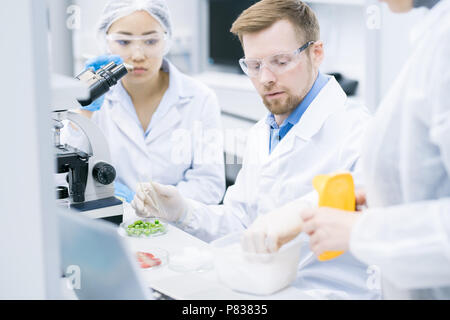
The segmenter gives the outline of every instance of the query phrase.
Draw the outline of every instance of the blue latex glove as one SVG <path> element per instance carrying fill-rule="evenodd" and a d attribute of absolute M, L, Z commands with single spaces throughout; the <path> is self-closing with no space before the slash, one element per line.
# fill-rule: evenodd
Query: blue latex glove
<path fill-rule="evenodd" d="M 119 64 L 123 63 L 123 59 L 118 55 L 102 55 L 88 60 L 85 65 L 85 69 L 91 68 L 95 71 L 99 70 L 102 67 L 110 63 L 111 62 L 116 62 L 114 63 Z M 104 95 L 94 101 L 93 102 L 93 103 L 87 106 L 81 108 L 84 110 L 92 111 L 96 111 L 100 110 L 100 109 L 103 104 L 105 99 Z"/>
<path fill-rule="evenodd" d="M 101 67 L 105 66 L 111 62 L 115 62 L 117 64 L 121 64 L 123 63 L 123 59 L 118 55 L 102 55 L 97 57 L 89 59 L 86 63 L 85 66 L 86 69 L 91 68 L 95 69 L 94 70 L 94 71 L 98 71 Z"/>
<path fill-rule="evenodd" d="M 80 108 L 83 110 L 87 110 L 92 112 L 100 110 L 102 105 L 103 105 L 105 98 L 105 97 L 103 94 L 101 97 L 93 101 L 90 105 L 82 107 Z"/>
<path fill-rule="evenodd" d="M 125 201 L 129 203 L 133 200 L 135 196 L 135 192 L 131 190 L 126 186 L 121 183 L 117 182 L 114 182 L 115 192 L 115 196 L 119 198 L 123 201 Z"/>

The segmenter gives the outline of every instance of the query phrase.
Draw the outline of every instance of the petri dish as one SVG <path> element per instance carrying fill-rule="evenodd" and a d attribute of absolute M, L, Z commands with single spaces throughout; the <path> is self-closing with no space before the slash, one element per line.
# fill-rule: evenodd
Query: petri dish
<path fill-rule="evenodd" d="M 127 236 L 137 238 L 148 238 L 160 236 L 166 234 L 168 230 L 168 224 L 163 220 L 156 218 L 146 218 L 138 219 L 134 219 L 125 221 L 119 225 L 119 233 L 123 236 Z"/>

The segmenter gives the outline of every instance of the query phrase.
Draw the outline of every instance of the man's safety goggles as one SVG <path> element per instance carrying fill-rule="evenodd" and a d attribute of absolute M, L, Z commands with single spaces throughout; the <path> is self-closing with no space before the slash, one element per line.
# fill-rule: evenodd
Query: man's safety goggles
<path fill-rule="evenodd" d="M 245 74 L 246 74 L 250 77 L 258 77 L 261 71 L 266 66 L 269 70 L 278 75 L 288 71 L 294 68 L 298 64 L 300 56 L 300 53 L 307 49 L 315 41 L 310 41 L 305 44 L 293 52 L 289 53 L 282 53 L 274 55 L 261 59 L 249 59 L 243 58 L 238 61 L 240 65 Z"/>

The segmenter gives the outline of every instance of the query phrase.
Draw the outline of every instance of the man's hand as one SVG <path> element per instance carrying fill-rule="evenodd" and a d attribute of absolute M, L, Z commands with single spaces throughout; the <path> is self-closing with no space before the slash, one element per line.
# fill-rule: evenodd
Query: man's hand
<path fill-rule="evenodd" d="M 155 217 L 163 219 L 170 222 L 175 222 L 182 218 L 189 208 L 188 204 L 180 194 L 176 187 L 168 185 L 164 185 L 154 182 L 150 182 L 148 183 L 140 183 L 137 188 L 136 195 L 131 203 L 132 206 L 135 210 L 137 215 L 143 217 Z"/>
<path fill-rule="evenodd" d="M 272 253 L 278 251 L 281 246 L 298 236 L 303 227 L 303 222 L 300 213 L 304 205 L 299 201 L 293 201 L 281 208 L 277 209 L 257 218 L 253 224 L 245 231 L 241 243 L 244 250 L 248 252 L 263 253 Z"/>

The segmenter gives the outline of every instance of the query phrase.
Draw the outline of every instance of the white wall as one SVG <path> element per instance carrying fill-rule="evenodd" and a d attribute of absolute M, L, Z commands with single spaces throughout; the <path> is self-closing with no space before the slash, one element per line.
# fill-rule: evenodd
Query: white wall
<path fill-rule="evenodd" d="M 0 212 L 2 229 L 0 233 L 0 299 L 59 299 L 59 249 L 56 225 L 56 209 L 53 182 L 54 161 L 50 120 L 50 100 L 46 8 L 43 0 L 17 0 L 4 2 L 0 11 L 0 39 L 8 45 L 8 50 L 0 50 L 0 60 L 4 62 L 2 69 L 6 76 L 0 77 L 2 113 L 0 120 L 0 134 L 2 153 L 0 164 L 2 171 L 0 182 Z M 14 32 L 9 31 L 14 25 Z"/>
<path fill-rule="evenodd" d="M 80 22 L 79 26 L 73 30 L 73 41 L 75 64 L 75 71 L 81 71 L 84 63 L 83 55 L 97 55 L 102 53 L 100 47 L 97 42 L 96 35 L 96 30 L 95 28 L 101 14 L 103 8 L 107 1 L 105 0 L 75 0 L 72 2 L 80 8 L 79 16 Z"/>
<path fill-rule="evenodd" d="M 324 42 L 325 54 L 325 58 L 322 67 L 322 72 L 340 72 L 349 78 L 355 79 L 360 81 L 359 92 L 361 96 L 364 90 L 365 64 L 365 44 L 364 40 L 365 32 L 365 21 L 364 6 L 346 5 L 311 4 L 312 9 L 316 12 L 321 28 L 321 38 Z"/>

